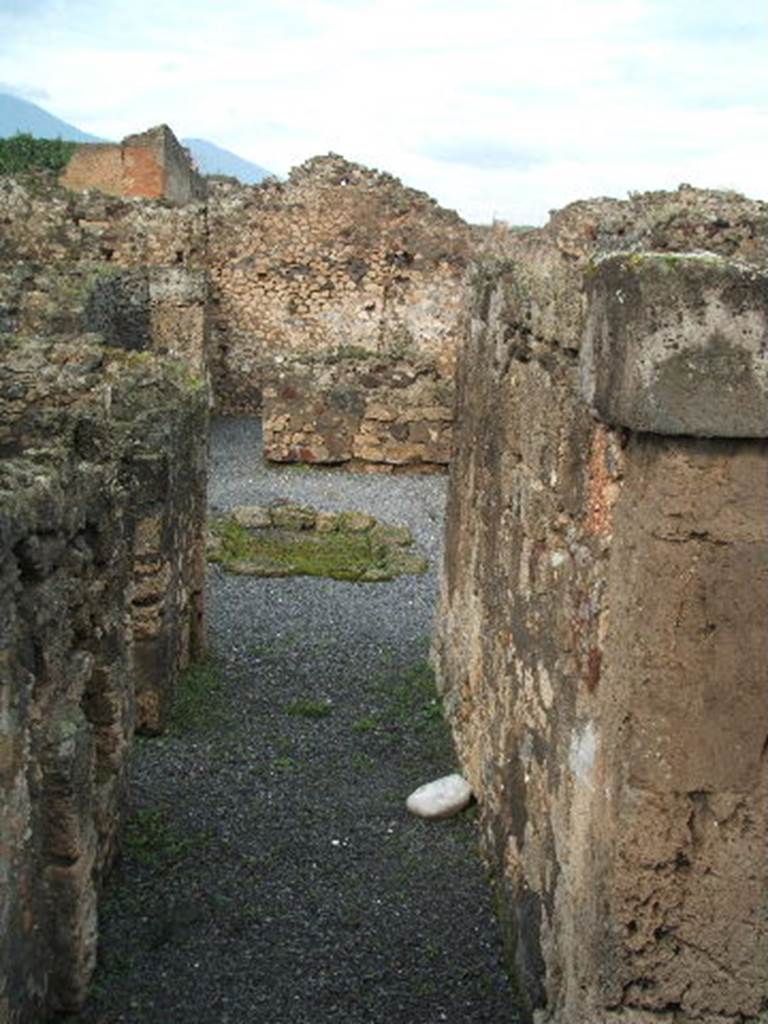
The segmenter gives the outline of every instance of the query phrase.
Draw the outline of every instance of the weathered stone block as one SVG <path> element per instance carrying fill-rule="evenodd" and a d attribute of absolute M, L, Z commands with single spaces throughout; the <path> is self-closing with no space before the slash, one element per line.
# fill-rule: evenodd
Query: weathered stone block
<path fill-rule="evenodd" d="M 316 514 L 313 509 L 290 505 L 272 507 L 270 512 L 272 523 L 275 527 L 293 530 L 314 529 Z"/>
<path fill-rule="evenodd" d="M 231 510 L 231 516 L 235 522 L 244 527 L 251 529 L 260 529 L 269 528 L 272 524 L 272 516 L 269 508 L 262 506 L 237 506 Z"/>
<path fill-rule="evenodd" d="M 369 531 L 376 523 L 375 517 L 365 513 L 354 511 L 347 511 L 339 514 L 338 520 L 340 529 L 353 533 L 363 533 Z"/>
<path fill-rule="evenodd" d="M 598 416 L 612 425 L 661 434 L 712 437 L 768 437 L 768 273 L 709 254 L 639 253 L 611 256 L 598 262 L 587 280 L 589 313 L 582 356 L 582 386 L 586 398 Z"/>
<path fill-rule="evenodd" d="M 331 366 L 315 371 L 310 363 L 300 360 L 281 368 L 282 386 L 264 389 L 264 441 L 267 458 L 278 461 L 293 460 L 315 463 L 390 463 L 400 466 L 437 468 L 447 463 L 450 456 L 452 413 L 442 402 L 445 380 L 431 372 L 417 373 L 405 363 L 380 358 L 375 362 L 376 374 L 372 373 L 368 362 L 346 357 L 335 360 Z"/>

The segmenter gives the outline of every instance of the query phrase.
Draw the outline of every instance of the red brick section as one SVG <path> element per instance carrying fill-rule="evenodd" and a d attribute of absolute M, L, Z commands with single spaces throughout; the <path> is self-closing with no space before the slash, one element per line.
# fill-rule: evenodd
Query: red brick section
<path fill-rule="evenodd" d="M 122 152 L 123 158 L 123 171 L 124 195 L 149 198 L 162 198 L 165 194 L 165 183 L 166 175 L 164 166 L 158 161 L 157 154 L 150 149 L 142 147 L 125 147 Z"/>
<path fill-rule="evenodd" d="M 59 179 L 61 185 L 74 190 L 95 189 L 108 194 L 133 198 L 164 199 L 180 204 L 204 198 L 206 189 L 203 181 L 193 168 L 188 153 L 166 125 L 159 125 L 140 134 L 128 136 L 119 144 L 105 143 L 78 147 Z"/>
<path fill-rule="evenodd" d="M 83 146 L 76 150 L 60 179 L 60 183 L 69 189 L 80 190 L 94 188 L 109 194 L 133 197 L 163 198 L 165 189 L 165 172 L 156 154 L 150 148 L 107 144 L 89 146 Z"/>

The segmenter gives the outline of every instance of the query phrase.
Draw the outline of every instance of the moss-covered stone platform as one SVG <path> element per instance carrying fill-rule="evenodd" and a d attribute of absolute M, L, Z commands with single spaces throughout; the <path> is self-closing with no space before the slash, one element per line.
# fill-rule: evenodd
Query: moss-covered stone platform
<path fill-rule="evenodd" d="M 325 512 L 298 505 L 241 506 L 211 518 L 208 558 L 232 573 L 271 577 L 301 575 L 320 576 L 355 582 L 381 582 L 406 574 L 419 574 L 427 571 L 427 559 L 411 550 L 414 538 L 407 526 L 383 524 L 368 514 L 353 511 Z"/>

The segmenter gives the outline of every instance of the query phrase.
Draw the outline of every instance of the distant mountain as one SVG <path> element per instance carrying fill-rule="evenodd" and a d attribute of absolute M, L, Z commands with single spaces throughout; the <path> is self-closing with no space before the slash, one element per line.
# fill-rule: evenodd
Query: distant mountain
<path fill-rule="evenodd" d="M 245 184 L 256 184 L 271 175 L 270 171 L 206 140 L 191 138 L 186 138 L 181 140 L 184 146 L 188 148 L 199 171 L 203 174 L 215 174 L 231 176 L 235 177 Z"/>
<path fill-rule="evenodd" d="M 0 138 L 10 137 L 20 132 L 30 134 L 38 138 L 60 138 L 67 141 L 90 143 L 101 142 L 105 140 L 85 132 L 52 115 L 36 104 L 6 93 L 0 93 Z M 181 141 L 189 149 L 198 168 L 202 174 L 219 174 L 236 177 L 243 183 L 257 183 L 271 174 L 268 170 L 206 140 L 191 138 Z"/>
<path fill-rule="evenodd" d="M 10 137 L 20 132 L 30 134 L 38 138 L 60 138 L 67 141 L 82 142 L 99 142 L 104 140 L 85 132 L 50 114 L 42 108 L 30 102 L 8 94 L 0 93 L 0 137 Z"/>

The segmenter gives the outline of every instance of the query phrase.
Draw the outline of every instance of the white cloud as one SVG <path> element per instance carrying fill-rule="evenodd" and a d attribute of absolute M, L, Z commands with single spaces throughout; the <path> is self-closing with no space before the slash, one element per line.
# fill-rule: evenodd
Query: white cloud
<path fill-rule="evenodd" d="M 0 93 L 4 93 L 15 96 L 19 98 L 39 103 L 49 100 L 51 98 L 49 93 L 44 89 L 34 86 L 21 83 L 9 83 L 0 81 Z"/>
<path fill-rule="evenodd" d="M 47 0 L 36 5 L 34 18 L 0 0 L 0 25 L 6 77 L 48 91 L 52 112 L 95 134 L 114 138 L 165 120 L 180 134 L 208 138 L 281 173 L 317 152 L 332 150 L 392 172 L 477 221 L 495 215 L 518 222 L 541 221 L 547 210 L 573 198 L 676 184 L 682 180 L 765 193 L 758 169 L 768 161 L 766 32 L 762 0 L 743 0 L 737 9 L 718 0 L 579 0 L 540 0 L 535 4 L 514 0 L 288 0 L 260 3 L 224 0 L 214 9 L 207 0 L 136 0 L 129 5 L 112 0 Z"/>

